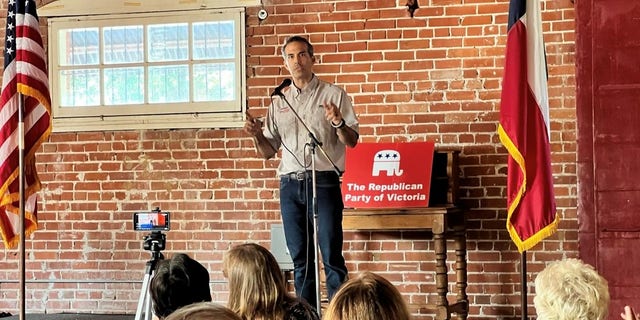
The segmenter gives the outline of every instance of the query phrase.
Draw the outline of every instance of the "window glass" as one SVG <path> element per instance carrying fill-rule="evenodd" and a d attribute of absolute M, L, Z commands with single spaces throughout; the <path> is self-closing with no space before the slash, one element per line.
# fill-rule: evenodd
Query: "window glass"
<path fill-rule="evenodd" d="M 230 59 L 235 56 L 234 45 L 234 33 L 235 27 L 233 21 L 224 21 L 220 22 L 193 23 L 194 51 L 193 59 Z"/>
<path fill-rule="evenodd" d="M 236 99 L 234 90 L 235 78 L 234 65 L 229 63 L 219 63 L 217 64 L 205 64 L 195 65 L 193 74 L 194 88 L 194 101 L 231 101 Z"/>
<path fill-rule="evenodd" d="M 65 29 L 60 31 L 58 49 L 61 53 L 59 63 L 62 66 L 94 65 L 99 63 L 99 53 L 98 28 L 77 28 L 75 29 Z"/>
<path fill-rule="evenodd" d="M 187 65 L 173 65 L 169 66 L 149 67 L 149 102 L 154 103 L 171 102 L 169 103 L 181 102 L 185 102 L 189 101 L 189 74 Z"/>
<path fill-rule="evenodd" d="M 105 105 L 144 104 L 144 69 L 141 67 L 131 67 L 129 68 L 112 68 L 104 69 L 104 93 Z"/>
<path fill-rule="evenodd" d="M 127 26 L 123 27 L 105 27 L 103 30 L 103 39 L 104 47 L 103 51 L 105 64 L 127 63 L 138 63 L 143 62 L 144 53 L 143 38 L 143 31 L 142 26 Z"/>
<path fill-rule="evenodd" d="M 50 66 L 54 123 L 54 131 L 61 128 L 55 121 L 62 124 L 62 131 L 101 130 L 112 128 L 174 128 L 177 124 L 181 127 L 219 127 L 220 120 L 227 126 L 231 121 L 242 127 L 244 104 L 245 63 L 244 50 L 244 10 L 236 8 L 216 11 L 194 11 L 122 15 L 109 15 L 80 18 L 54 18 L 50 20 L 52 43 L 56 44 L 52 53 Z"/>
<path fill-rule="evenodd" d="M 148 26 L 148 32 L 149 62 L 171 61 L 180 61 L 187 60 L 189 55 L 188 24 L 160 24 L 158 25 L 152 25 Z"/>
<path fill-rule="evenodd" d="M 60 95 L 61 99 L 60 106 L 67 107 L 73 106 L 77 107 L 86 106 L 98 106 L 100 103 L 100 84 L 99 69 L 78 69 L 76 70 L 66 70 L 60 71 L 59 81 L 60 83 Z"/>

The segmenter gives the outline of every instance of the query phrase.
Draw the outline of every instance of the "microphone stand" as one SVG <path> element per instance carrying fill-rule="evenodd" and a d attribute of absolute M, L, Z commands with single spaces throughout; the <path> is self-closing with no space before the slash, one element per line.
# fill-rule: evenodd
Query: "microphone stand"
<path fill-rule="evenodd" d="M 311 150 L 312 195 L 312 207 L 314 230 L 313 244 L 314 244 L 315 283 L 316 295 L 316 305 L 318 314 L 321 318 L 320 286 L 318 244 L 318 211 L 317 190 L 316 173 L 315 166 L 316 148 L 320 150 L 322 154 L 329 162 L 333 167 L 334 171 L 341 177 L 342 173 L 334 162 L 322 147 L 322 143 L 318 140 L 296 111 L 291 105 L 280 90 L 276 90 L 275 94 L 281 97 L 307 132 L 311 142 L 309 143 Z"/>

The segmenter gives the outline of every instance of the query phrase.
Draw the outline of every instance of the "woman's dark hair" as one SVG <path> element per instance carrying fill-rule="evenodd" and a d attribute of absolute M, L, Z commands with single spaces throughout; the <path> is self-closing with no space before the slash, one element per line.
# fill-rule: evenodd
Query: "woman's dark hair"
<path fill-rule="evenodd" d="M 176 254 L 169 260 L 161 260 L 157 263 L 154 277 L 153 277 L 149 288 L 153 302 L 153 307 L 155 315 L 162 319 L 181 307 L 192 304 L 193 303 L 212 300 L 209 285 L 209 272 L 203 265 L 192 259 L 187 254 Z"/>

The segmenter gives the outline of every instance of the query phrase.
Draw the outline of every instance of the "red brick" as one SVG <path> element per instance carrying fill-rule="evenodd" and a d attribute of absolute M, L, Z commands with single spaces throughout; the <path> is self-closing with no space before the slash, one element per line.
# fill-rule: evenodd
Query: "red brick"
<path fill-rule="evenodd" d="M 437 0 L 416 10 L 416 17 L 411 19 L 402 3 L 386 1 L 344 1 L 332 2 L 276 0 L 266 5 L 270 17 L 260 23 L 255 16 L 259 7 L 247 7 L 247 98 L 253 112 L 265 117 L 269 91 L 288 75 L 278 51 L 287 34 L 310 35 L 319 58 L 316 71 L 321 78 L 335 81 L 349 92 L 361 120 L 361 141 L 412 141 L 435 140 L 440 144 L 461 148 L 461 190 L 464 204 L 472 210 L 468 217 L 469 279 L 470 317 L 479 319 L 514 318 L 519 306 L 517 261 L 520 257 L 505 231 L 506 154 L 496 135 L 503 68 L 508 2 L 489 0 Z M 28 268 L 38 277 L 73 278 L 81 270 L 96 270 L 100 267 L 121 271 L 115 277 L 139 280 L 149 253 L 141 249 L 142 235 L 131 231 L 130 213 L 159 205 L 172 210 L 175 228 L 168 232 L 168 252 L 191 251 L 213 269 L 212 279 L 222 279 L 219 259 L 234 244 L 254 240 L 268 245 L 268 225 L 279 220 L 277 160 L 264 161 L 257 156 L 252 140 L 239 129 L 140 130 L 99 132 L 54 133 L 37 154 L 38 168 L 44 189 L 39 210 L 40 225 L 28 247 L 35 252 Z M 559 232 L 532 250 L 531 272 L 539 271 L 543 262 L 577 254 L 577 245 L 575 85 L 575 15 L 570 2 L 546 2 L 542 13 L 550 75 L 549 88 L 552 122 L 552 145 L 556 188 L 563 219 Z M 394 280 L 409 300 L 415 303 L 416 319 L 434 319 L 432 314 L 418 305 L 434 302 L 433 244 L 424 233 L 398 232 L 345 232 L 345 254 L 352 275 L 364 270 L 380 271 Z M 29 299 L 30 311 L 134 311 L 140 284 L 106 284 L 99 286 L 74 284 L 66 289 L 48 289 L 49 284 L 30 284 L 33 298 Z M 1 283 L 0 310 L 14 309 L 18 286 Z M 0 278 L 15 279 L 16 254 L 0 254 Z M 226 286 L 215 284 L 217 298 L 226 302 Z M 101 279 L 105 273 L 88 272 L 81 275 Z"/>

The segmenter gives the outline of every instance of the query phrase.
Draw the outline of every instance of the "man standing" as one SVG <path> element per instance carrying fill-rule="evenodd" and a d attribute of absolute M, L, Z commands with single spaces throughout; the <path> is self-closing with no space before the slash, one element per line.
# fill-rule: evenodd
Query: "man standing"
<path fill-rule="evenodd" d="M 265 159 L 270 159 L 282 148 L 282 157 L 278 170 L 280 177 L 280 206 L 286 241 L 294 264 L 294 280 L 296 293 L 316 307 L 315 270 L 314 262 L 313 219 L 310 138 L 305 126 L 311 131 L 322 145 L 327 157 L 320 152 L 315 152 L 316 188 L 318 211 L 318 241 L 325 272 L 329 300 L 348 276 L 342 249 L 343 242 L 342 225 L 343 204 L 339 177 L 331 160 L 340 171 L 344 171 L 346 146 L 355 148 L 358 138 L 358 122 L 350 100 L 344 90 L 321 80 L 313 73 L 315 59 L 313 47 L 306 38 L 294 35 L 286 40 L 282 48 L 285 68 L 290 72 L 293 82 L 286 91 L 282 93 L 284 99 L 275 99 L 269 108 L 263 129 L 262 123 L 248 114 L 244 130 L 253 137 L 258 151 Z M 299 115 L 304 124 L 296 117 L 295 112 Z"/>

